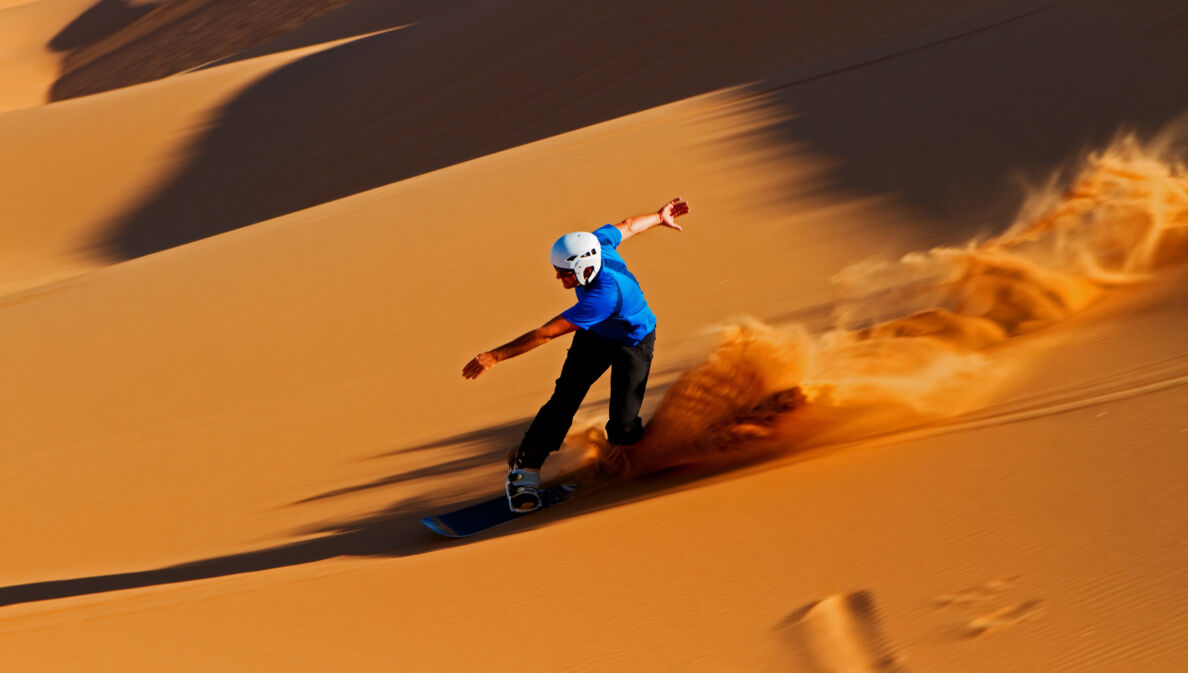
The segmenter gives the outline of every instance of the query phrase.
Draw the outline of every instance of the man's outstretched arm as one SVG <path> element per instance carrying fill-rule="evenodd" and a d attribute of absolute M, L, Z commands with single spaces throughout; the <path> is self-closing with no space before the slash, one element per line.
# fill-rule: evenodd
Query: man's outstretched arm
<path fill-rule="evenodd" d="M 615 225 L 620 232 L 624 241 L 634 235 L 648 230 L 655 226 L 660 225 L 680 231 L 684 229 L 674 220 L 690 212 L 689 204 L 678 197 L 671 200 L 656 212 L 647 214 L 630 217 Z"/>
<path fill-rule="evenodd" d="M 499 362 L 524 353 L 546 343 L 554 338 L 576 331 L 578 327 L 562 316 L 558 315 L 544 325 L 528 332 L 514 340 L 491 351 L 481 353 L 464 366 L 463 376 L 468 379 L 476 378 Z"/>

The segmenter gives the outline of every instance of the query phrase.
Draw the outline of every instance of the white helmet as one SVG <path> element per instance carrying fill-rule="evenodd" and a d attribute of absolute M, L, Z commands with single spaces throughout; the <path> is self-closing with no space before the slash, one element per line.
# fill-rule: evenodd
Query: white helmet
<path fill-rule="evenodd" d="M 601 247 L 599 241 L 593 234 L 586 232 L 573 232 L 563 236 L 553 244 L 550 254 L 550 260 L 553 266 L 559 269 L 570 270 L 574 271 L 579 284 L 585 285 L 594 280 L 601 268 Z M 593 271 L 587 279 L 585 272 L 588 268 L 592 267 Z"/>

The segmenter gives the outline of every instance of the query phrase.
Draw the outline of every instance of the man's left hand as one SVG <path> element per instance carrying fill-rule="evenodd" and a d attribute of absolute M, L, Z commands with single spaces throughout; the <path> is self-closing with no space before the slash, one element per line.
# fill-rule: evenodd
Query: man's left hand
<path fill-rule="evenodd" d="M 657 213 L 661 220 L 660 224 L 679 231 L 683 230 L 681 226 L 675 222 L 675 218 L 688 214 L 690 211 L 690 207 L 688 203 L 678 197 L 671 200 L 662 207 Z"/>

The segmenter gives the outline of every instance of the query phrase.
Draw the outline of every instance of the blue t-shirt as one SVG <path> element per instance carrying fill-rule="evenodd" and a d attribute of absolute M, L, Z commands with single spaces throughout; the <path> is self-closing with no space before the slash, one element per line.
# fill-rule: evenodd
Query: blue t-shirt
<path fill-rule="evenodd" d="M 621 233 L 615 226 L 607 224 L 593 232 L 601 246 L 601 270 L 589 285 L 575 287 L 578 303 L 562 313 L 562 317 L 582 329 L 588 330 L 609 340 L 628 345 L 635 345 L 654 330 L 657 322 L 644 297 L 638 282 L 615 249 L 623 239 Z"/>

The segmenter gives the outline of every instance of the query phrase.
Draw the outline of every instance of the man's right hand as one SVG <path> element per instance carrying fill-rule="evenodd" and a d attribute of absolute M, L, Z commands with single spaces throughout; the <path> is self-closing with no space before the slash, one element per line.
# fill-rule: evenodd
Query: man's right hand
<path fill-rule="evenodd" d="M 559 314 L 541 327 L 530 331 L 512 341 L 491 351 L 481 353 L 471 360 L 463 369 L 463 376 L 468 379 L 476 378 L 499 362 L 519 355 L 539 346 L 554 338 L 576 331 L 578 327 Z"/>
<path fill-rule="evenodd" d="M 477 377 L 494 366 L 498 360 L 489 352 L 485 352 L 479 354 L 464 366 L 463 373 L 464 378 L 473 379 Z"/>

